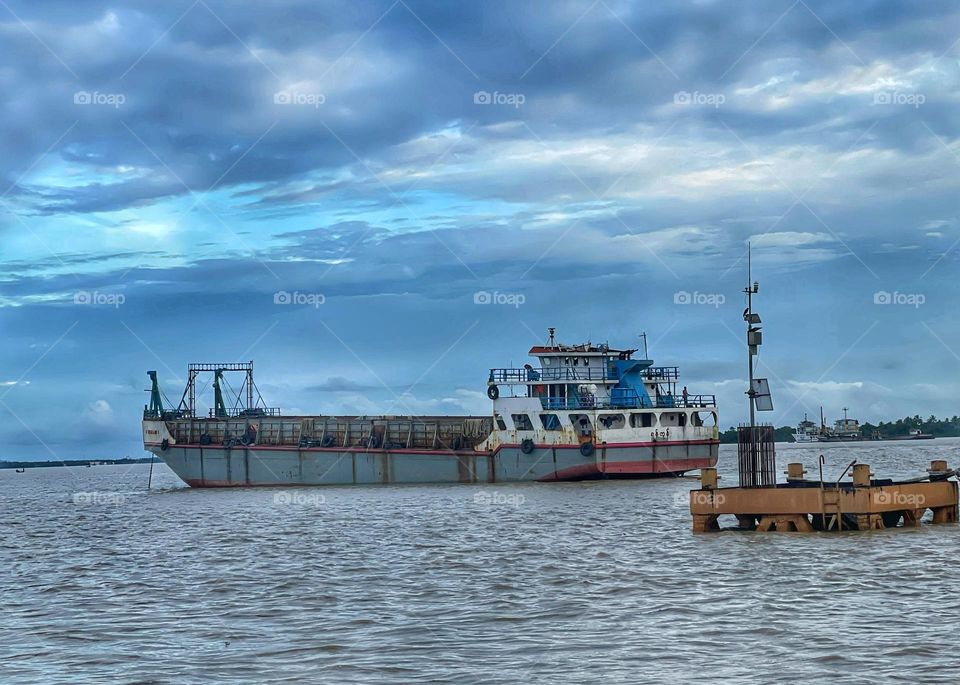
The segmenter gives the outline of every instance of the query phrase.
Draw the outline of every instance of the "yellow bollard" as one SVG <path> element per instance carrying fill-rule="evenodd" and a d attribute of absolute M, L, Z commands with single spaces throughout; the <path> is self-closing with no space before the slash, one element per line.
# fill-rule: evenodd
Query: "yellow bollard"
<path fill-rule="evenodd" d="M 861 487 L 870 486 L 872 474 L 870 472 L 870 466 L 866 464 L 856 464 L 853 468 L 853 485 Z"/>
<path fill-rule="evenodd" d="M 710 490 L 717 489 L 718 485 L 718 477 L 716 468 L 711 467 L 701 468 L 700 474 L 701 488 L 703 489 Z"/>
<path fill-rule="evenodd" d="M 795 480 L 803 480 L 806 471 L 801 463 L 789 463 L 787 466 L 786 476 L 788 481 Z"/>

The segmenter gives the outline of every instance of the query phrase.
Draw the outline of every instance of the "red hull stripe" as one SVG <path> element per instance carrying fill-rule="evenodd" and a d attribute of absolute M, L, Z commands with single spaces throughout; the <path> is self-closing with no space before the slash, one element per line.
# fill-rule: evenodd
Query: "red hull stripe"
<path fill-rule="evenodd" d="M 560 470 L 548 476 L 538 479 L 539 481 L 575 480 L 593 477 L 603 474 L 634 475 L 677 473 L 707 467 L 714 466 L 715 462 L 707 457 L 696 459 L 664 460 L 629 461 L 603 462 L 591 464 L 580 465 Z"/>
<path fill-rule="evenodd" d="M 683 459 L 685 460 L 638 461 L 584 464 L 560 470 L 536 480 L 543 482 L 580 480 L 595 477 L 605 474 L 638 475 L 678 473 L 714 465 L 710 459 Z M 216 480 L 187 479 L 187 484 L 192 487 L 237 487 L 240 483 Z M 276 487 L 286 485 L 297 486 L 300 484 L 264 484 L 250 483 L 246 487 Z"/>

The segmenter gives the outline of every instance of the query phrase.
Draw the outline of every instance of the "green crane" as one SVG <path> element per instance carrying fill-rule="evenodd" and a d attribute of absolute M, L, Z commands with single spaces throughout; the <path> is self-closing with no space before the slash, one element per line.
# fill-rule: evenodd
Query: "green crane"
<path fill-rule="evenodd" d="M 214 381 L 213 385 L 214 391 L 214 402 L 215 406 L 214 413 L 217 417 L 227 417 L 227 412 L 223 398 L 221 383 L 223 376 L 224 369 L 216 369 L 214 373 Z"/>
<path fill-rule="evenodd" d="M 164 410 L 163 407 L 162 398 L 157 377 L 157 371 L 153 370 L 148 372 L 148 376 L 151 380 L 150 403 L 148 410 L 151 414 L 159 417 L 163 415 Z"/>

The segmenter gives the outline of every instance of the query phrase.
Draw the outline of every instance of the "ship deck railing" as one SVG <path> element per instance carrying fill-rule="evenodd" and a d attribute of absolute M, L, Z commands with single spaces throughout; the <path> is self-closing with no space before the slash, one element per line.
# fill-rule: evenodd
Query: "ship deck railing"
<path fill-rule="evenodd" d="M 685 398 L 681 396 L 662 396 L 651 398 L 641 397 L 635 393 L 631 396 L 626 393 L 620 395 L 614 395 L 609 398 L 597 398 L 592 395 L 582 395 L 577 397 L 555 398 L 540 398 L 544 409 L 572 410 L 579 409 L 656 409 L 679 408 L 711 408 L 716 406 L 716 400 L 715 395 L 689 395 Z"/>
<path fill-rule="evenodd" d="M 208 418 L 242 418 L 246 417 L 253 418 L 268 416 L 273 417 L 281 416 L 281 412 L 280 408 L 256 408 L 252 409 L 238 408 L 228 408 L 223 412 L 219 412 L 214 409 L 210 409 L 208 413 Z"/>
<path fill-rule="evenodd" d="M 146 409 L 143 414 L 144 420 L 170 420 L 216 418 L 244 418 L 281 417 L 281 408 L 258 408 L 254 409 L 230 408 L 218 413 L 215 409 L 210 409 L 206 417 L 194 414 L 185 409 L 159 411 Z"/>
<path fill-rule="evenodd" d="M 618 376 L 610 371 L 604 364 L 598 366 L 574 367 L 566 366 L 554 368 L 549 367 L 531 368 L 491 368 L 488 383 L 501 384 L 540 384 L 582 382 L 619 382 Z M 678 367 L 650 367 L 641 371 L 640 375 L 644 380 L 667 381 L 676 381 L 679 377 Z"/>

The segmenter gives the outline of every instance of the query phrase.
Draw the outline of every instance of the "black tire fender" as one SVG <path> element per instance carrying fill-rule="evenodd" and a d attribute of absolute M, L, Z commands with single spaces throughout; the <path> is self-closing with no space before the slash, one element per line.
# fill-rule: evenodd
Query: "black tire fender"
<path fill-rule="evenodd" d="M 533 440 L 527 438 L 522 441 L 520 447 L 521 451 L 525 454 L 531 454 L 534 450 L 535 446 Z"/>
<path fill-rule="evenodd" d="M 585 442 L 581 444 L 579 449 L 582 456 L 589 457 L 593 455 L 595 450 L 594 444 L 591 442 Z"/>
<path fill-rule="evenodd" d="M 161 451 L 165 451 L 169 449 L 170 444 L 168 439 L 164 438 L 161 443 Z"/>
<path fill-rule="evenodd" d="M 488 398 L 492 400 L 497 400 L 499 397 L 499 391 L 498 386 L 494 385 L 489 385 L 487 392 Z"/>

